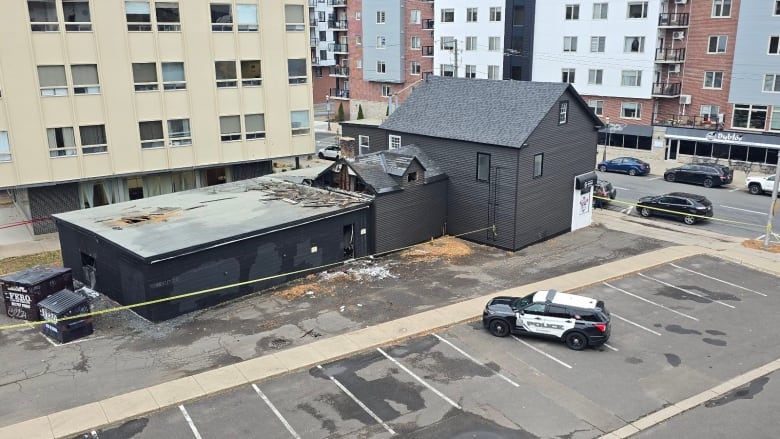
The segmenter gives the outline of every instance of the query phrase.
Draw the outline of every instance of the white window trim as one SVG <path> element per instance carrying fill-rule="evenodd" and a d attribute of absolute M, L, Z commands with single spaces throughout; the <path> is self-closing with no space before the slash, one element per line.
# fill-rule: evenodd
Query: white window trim
<path fill-rule="evenodd" d="M 401 144 L 401 136 L 395 135 L 389 135 L 388 140 L 388 149 L 396 149 L 400 148 Z"/>
<path fill-rule="evenodd" d="M 728 35 L 710 35 L 707 39 L 707 54 L 725 54 L 727 53 L 728 43 Z M 712 52 L 710 50 L 710 40 L 713 38 L 717 38 L 716 48 L 716 51 Z M 725 38 L 726 42 L 723 52 L 717 51 L 717 49 L 720 45 L 719 42 L 721 38 Z"/>
<path fill-rule="evenodd" d="M 723 88 L 724 71 L 705 71 L 703 79 L 703 89 L 720 90 Z M 712 85 L 710 86 L 707 85 L 707 73 L 712 73 Z M 716 82 L 716 77 L 719 72 L 720 76 L 720 86 L 715 86 Z"/>
<path fill-rule="evenodd" d="M 619 115 L 621 119 L 639 120 L 641 119 L 642 105 L 640 102 L 621 102 L 620 111 L 620 115 Z M 624 116 L 624 111 L 626 103 L 627 104 L 631 104 L 635 105 L 635 108 L 637 115 L 636 117 L 630 117 Z"/>

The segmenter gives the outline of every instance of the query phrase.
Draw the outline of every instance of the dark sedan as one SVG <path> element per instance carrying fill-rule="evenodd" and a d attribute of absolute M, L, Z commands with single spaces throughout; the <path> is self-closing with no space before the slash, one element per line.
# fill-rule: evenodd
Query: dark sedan
<path fill-rule="evenodd" d="M 640 215 L 644 217 L 648 217 L 652 215 L 665 216 L 683 220 L 687 224 L 691 225 L 699 221 L 701 221 L 713 216 L 713 207 L 711 202 L 705 196 L 687 193 L 675 192 L 663 195 L 642 197 L 638 202 L 637 209 Z"/>
<path fill-rule="evenodd" d="M 722 185 L 730 183 L 733 179 L 733 170 L 724 165 L 694 164 L 689 164 L 678 167 L 667 169 L 663 176 L 665 180 L 671 182 L 678 182 L 698 184 L 708 188 Z"/>
<path fill-rule="evenodd" d="M 619 157 L 614 159 L 603 161 L 599 163 L 597 169 L 602 172 L 620 172 L 628 174 L 632 176 L 639 175 L 647 175 L 650 171 L 650 167 L 649 163 L 643 161 L 632 157 Z"/>

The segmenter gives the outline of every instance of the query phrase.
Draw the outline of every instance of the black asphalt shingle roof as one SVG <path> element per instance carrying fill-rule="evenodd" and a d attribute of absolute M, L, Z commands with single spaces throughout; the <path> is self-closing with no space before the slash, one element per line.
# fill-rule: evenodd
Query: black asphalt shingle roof
<path fill-rule="evenodd" d="M 570 84 L 558 83 L 458 78 L 431 76 L 421 83 L 404 102 L 380 127 L 392 131 L 510 147 L 520 147 L 547 113 L 566 91 Z"/>

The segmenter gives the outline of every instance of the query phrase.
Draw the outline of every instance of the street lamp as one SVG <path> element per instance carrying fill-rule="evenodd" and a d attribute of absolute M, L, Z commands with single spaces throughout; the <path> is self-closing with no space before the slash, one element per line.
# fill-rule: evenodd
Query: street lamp
<path fill-rule="evenodd" d="M 327 121 L 327 130 L 331 132 L 331 115 L 330 117 L 331 111 L 331 107 L 330 96 L 326 94 L 326 101 Z"/>
<path fill-rule="evenodd" d="M 606 140 L 603 151 L 602 157 L 602 161 L 606 161 L 607 160 L 606 156 L 607 148 L 610 142 L 610 137 L 611 131 L 610 118 L 606 116 L 606 126 L 607 130 L 606 135 Z"/>

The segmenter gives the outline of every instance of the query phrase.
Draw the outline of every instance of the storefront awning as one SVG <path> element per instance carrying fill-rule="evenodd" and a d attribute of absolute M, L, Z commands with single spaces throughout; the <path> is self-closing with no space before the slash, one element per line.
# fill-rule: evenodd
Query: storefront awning
<path fill-rule="evenodd" d="M 760 147 L 776 149 L 780 149 L 780 135 L 765 134 L 747 133 L 731 131 L 712 131 L 699 129 L 671 127 L 667 129 L 665 137 L 668 139 L 674 139 L 694 141 Z"/>
<path fill-rule="evenodd" d="M 616 124 L 612 124 L 611 133 L 613 135 L 630 135 L 642 137 L 652 137 L 653 130 L 653 126 L 641 125 L 624 125 L 621 129 L 617 129 L 613 126 Z M 599 133 L 607 133 L 607 127 L 602 127 L 604 128 L 599 129 Z"/>

